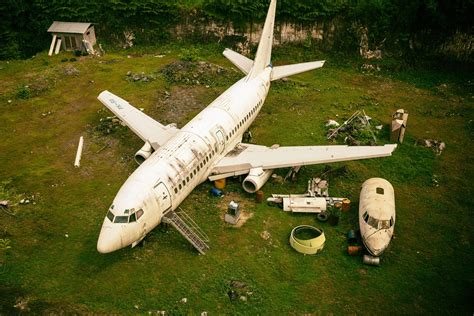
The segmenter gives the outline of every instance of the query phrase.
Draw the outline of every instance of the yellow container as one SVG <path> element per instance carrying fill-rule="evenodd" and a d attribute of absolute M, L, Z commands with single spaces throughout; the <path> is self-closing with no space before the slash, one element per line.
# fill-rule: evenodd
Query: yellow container
<path fill-rule="evenodd" d="M 345 212 L 346 212 L 350 210 L 351 202 L 349 199 L 346 198 L 342 200 L 342 211 Z"/>
<path fill-rule="evenodd" d="M 218 190 L 223 190 L 225 188 L 226 184 L 226 178 L 221 179 L 217 180 L 214 183 L 215 188 L 220 189 Z"/>

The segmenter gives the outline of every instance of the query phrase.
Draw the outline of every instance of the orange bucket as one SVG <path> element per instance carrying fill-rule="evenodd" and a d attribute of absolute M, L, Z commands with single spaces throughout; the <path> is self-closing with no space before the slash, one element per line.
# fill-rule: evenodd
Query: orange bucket
<path fill-rule="evenodd" d="M 224 179 L 215 180 L 214 183 L 215 188 L 220 189 L 218 190 L 223 190 L 225 188 L 226 184 L 226 178 L 222 178 Z"/>

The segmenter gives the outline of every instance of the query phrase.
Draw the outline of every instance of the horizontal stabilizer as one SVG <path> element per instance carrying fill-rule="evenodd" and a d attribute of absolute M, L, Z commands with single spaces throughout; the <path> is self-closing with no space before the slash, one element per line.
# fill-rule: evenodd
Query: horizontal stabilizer
<path fill-rule="evenodd" d="M 227 58 L 239 69 L 246 74 L 248 74 L 252 68 L 254 61 L 240 54 L 229 49 L 225 49 L 223 53 L 223 55 Z"/>
<path fill-rule="evenodd" d="M 272 77 L 272 81 L 280 79 L 286 77 L 304 72 L 318 68 L 320 68 L 324 65 L 325 61 L 316 61 L 314 62 L 310 62 L 291 65 L 273 67 Z"/>

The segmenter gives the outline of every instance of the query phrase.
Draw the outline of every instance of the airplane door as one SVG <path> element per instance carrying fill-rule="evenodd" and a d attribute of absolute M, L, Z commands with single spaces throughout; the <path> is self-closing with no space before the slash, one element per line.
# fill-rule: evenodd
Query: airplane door
<path fill-rule="evenodd" d="M 217 130 L 216 132 L 216 136 L 218 143 L 219 148 L 219 152 L 222 153 L 224 149 L 225 145 L 224 135 L 223 134 L 222 130 Z"/>
<path fill-rule="evenodd" d="M 162 212 L 164 212 L 171 208 L 172 204 L 171 201 L 171 197 L 168 190 L 166 186 L 163 182 L 159 182 L 154 188 L 158 201 L 159 206 Z"/>

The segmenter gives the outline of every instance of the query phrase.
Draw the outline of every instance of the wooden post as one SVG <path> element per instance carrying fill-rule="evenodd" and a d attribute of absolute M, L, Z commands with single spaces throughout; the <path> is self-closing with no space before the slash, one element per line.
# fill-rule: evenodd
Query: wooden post
<path fill-rule="evenodd" d="M 51 56 L 53 52 L 55 45 L 57 37 L 56 33 L 55 35 L 54 33 L 52 40 L 49 51 L 48 55 Z"/>

